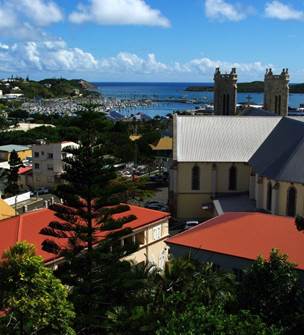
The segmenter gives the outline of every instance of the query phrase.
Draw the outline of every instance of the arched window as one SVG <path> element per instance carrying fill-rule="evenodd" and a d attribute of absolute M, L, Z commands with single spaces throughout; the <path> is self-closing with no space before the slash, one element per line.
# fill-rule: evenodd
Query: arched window
<path fill-rule="evenodd" d="M 231 167 L 229 171 L 229 189 L 230 191 L 234 191 L 237 190 L 237 169 L 234 165 L 232 166 Z"/>
<path fill-rule="evenodd" d="M 272 184 L 273 183 L 269 182 L 267 188 L 267 210 L 270 211 L 272 210 Z"/>
<path fill-rule="evenodd" d="M 287 193 L 287 216 L 294 217 L 295 217 L 296 213 L 296 190 L 294 187 L 290 187 Z"/>
<path fill-rule="evenodd" d="M 200 170 L 199 166 L 195 165 L 192 169 L 192 190 L 199 190 L 200 188 Z"/>

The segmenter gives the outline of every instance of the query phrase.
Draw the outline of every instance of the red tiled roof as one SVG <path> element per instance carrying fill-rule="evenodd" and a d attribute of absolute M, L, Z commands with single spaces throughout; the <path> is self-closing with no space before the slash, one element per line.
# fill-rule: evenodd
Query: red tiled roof
<path fill-rule="evenodd" d="M 289 261 L 297 264 L 298 269 L 304 270 L 304 233 L 297 231 L 293 218 L 257 213 L 227 213 L 201 224 L 196 227 L 169 238 L 166 242 L 170 244 L 174 244 L 192 248 L 254 260 L 260 255 L 267 258 L 273 248 L 279 249 L 283 253 L 289 256 Z"/>
<path fill-rule="evenodd" d="M 48 209 L 41 209 L 3 220 L 0 220 L 0 257 L 2 256 L 3 252 L 11 247 L 20 241 L 26 241 L 35 245 L 36 249 L 36 253 L 44 258 L 45 262 L 49 262 L 55 258 L 53 254 L 44 251 L 41 247 L 43 241 L 50 237 L 40 234 L 40 230 L 48 225 L 52 221 L 60 221 L 52 210 Z M 148 209 L 132 205 L 128 211 L 112 216 L 117 219 L 117 218 L 134 215 L 138 218 L 131 222 L 127 223 L 122 227 L 126 228 L 137 229 L 151 223 L 156 222 L 169 216 L 168 213 Z M 100 240 L 110 232 L 104 232 L 99 235 Z M 61 244 L 64 244 L 63 239 L 61 239 Z"/>
<path fill-rule="evenodd" d="M 26 173 L 30 171 L 32 171 L 32 166 L 25 166 L 27 167 L 23 167 L 19 168 L 18 173 L 20 175 Z"/>

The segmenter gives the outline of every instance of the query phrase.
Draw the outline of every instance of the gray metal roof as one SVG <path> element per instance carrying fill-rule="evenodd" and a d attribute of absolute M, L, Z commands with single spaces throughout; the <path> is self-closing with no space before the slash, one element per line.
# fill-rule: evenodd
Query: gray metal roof
<path fill-rule="evenodd" d="M 300 183 L 304 183 L 304 166 L 303 162 L 304 152 L 304 122 L 289 117 L 287 118 L 283 118 L 267 139 L 251 159 L 250 162 L 255 172 L 262 176 L 264 176 L 274 180 Z"/>
<path fill-rule="evenodd" d="M 10 144 L 11 145 L 6 145 L 0 146 L 0 151 L 5 152 L 12 152 L 14 150 L 17 152 L 21 151 L 30 150 L 30 147 L 26 146 Z"/>
<path fill-rule="evenodd" d="M 174 142 L 173 159 L 179 162 L 248 162 L 253 155 L 280 121 L 282 117 L 256 116 L 258 117 L 248 116 L 179 116 L 175 115 L 174 123 Z"/>
<path fill-rule="evenodd" d="M 288 118 L 299 121 L 304 122 L 304 116 L 288 116 Z"/>

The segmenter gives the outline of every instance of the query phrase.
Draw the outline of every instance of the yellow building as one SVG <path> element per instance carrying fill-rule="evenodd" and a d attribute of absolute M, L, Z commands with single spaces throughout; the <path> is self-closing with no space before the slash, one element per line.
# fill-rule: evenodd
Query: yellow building
<path fill-rule="evenodd" d="M 0 220 L 6 219 L 12 217 L 16 215 L 16 214 L 15 210 L 2 199 L 0 197 Z"/>
<path fill-rule="evenodd" d="M 174 116 L 173 159 L 170 172 L 169 201 L 173 216 L 180 220 L 195 219 L 205 219 L 213 215 L 214 200 L 231 198 L 238 195 L 246 195 L 249 200 L 253 200 L 255 210 L 267 211 L 273 214 L 289 216 L 304 215 L 304 117 L 256 116 Z"/>
<path fill-rule="evenodd" d="M 172 137 L 167 136 L 163 136 L 165 137 L 160 138 L 158 142 L 154 144 L 150 144 L 150 146 L 153 151 L 162 152 L 172 152 L 173 141 Z"/>
<path fill-rule="evenodd" d="M 304 118 L 288 118 L 284 117 L 279 123 L 267 139 L 257 151 L 249 162 L 252 168 L 250 183 L 250 198 L 256 200 L 256 207 L 278 215 L 294 216 L 299 215 L 304 215 L 304 166 L 303 162 L 304 152 Z"/>
<path fill-rule="evenodd" d="M 112 218 L 117 219 L 132 216 L 134 216 L 134 220 L 128 222 L 123 225 L 123 229 L 130 229 L 130 234 L 122 236 L 120 240 L 121 245 L 136 244 L 138 248 L 137 250 L 124 259 L 138 263 L 146 263 L 153 264 L 163 269 L 168 258 L 168 247 L 164 242 L 169 236 L 169 213 L 157 211 L 137 206 L 130 205 L 128 210 L 124 212 L 115 214 Z M 55 268 L 63 262 L 64 258 L 60 257 L 56 257 L 52 254 L 43 250 L 42 244 L 47 237 L 39 232 L 50 224 L 48 223 L 58 220 L 58 218 L 53 211 L 47 208 L 43 208 L 29 212 L 0 221 L 0 234 L 5 235 L 5 239 L 0 240 L 0 256 L 6 250 L 16 243 L 22 241 L 27 241 L 35 245 L 37 254 L 43 258 L 46 265 Z M 96 237 L 97 242 L 103 240 L 109 232 L 105 232 Z M 67 241 L 51 238 L 56 242 L 60 242 L 63 246 Z"/>
<path fill-rule="evenodd" d="M 30 157 L 32 157 L 32 151 L 30 147 L 26 146 L 10 144 L 11 145 L 6 145 L 0 146 L 0 161 L 9 161 L 11 152 L 14 151 L 16 151 L 17 152 L 19 157 L 21 160 L 25 160 Z"/>
<path fill-rule="evenodd" d="M 175 115 L 173 122 L 173 159 L 170 172 L 169 203 L 173 216 L 180 220 L 196 219 L 203 220 L 213 215 L 213 200 L 220 196 L 225 196 L 248 193 L 251 170 L 249 160 L 269 135 L 281 119 L 280 117 L 256 117 L 234 116 L 179 116 Z"/>

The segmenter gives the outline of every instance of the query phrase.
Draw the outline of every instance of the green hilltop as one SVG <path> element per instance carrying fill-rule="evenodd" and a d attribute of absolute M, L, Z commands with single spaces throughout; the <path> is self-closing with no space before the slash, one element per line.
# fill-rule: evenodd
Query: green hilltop
<path fill-rule="evenodd" d="M 80 95 L 85 96 L 93 94 L 97 94 L 96 87 L 92 84 L 86 81 L 81 79 L 77 79 L 69 80 L 61 78 L 55 79 L 56 78 L 49 79 L 45 79 L 40 81 L 36 81 L 25 79 L 19 78 L 11 82 L 9 87 L 6 86 L 4 82 L 0 82 L 0 90 L 2 90 L 4 94 L 7 93 L 12 93 L 12 88 L 17 87 L 21 90 L 16 93 L 23 93 L 25 97 L 31 99 L 35 97 L 48 98 L 61 98 L 65 97 L 78 96 Z"/>

